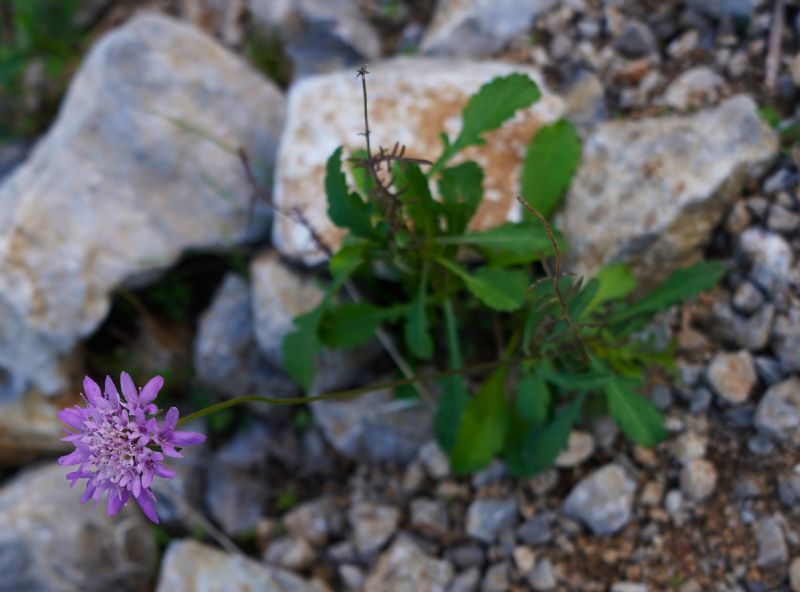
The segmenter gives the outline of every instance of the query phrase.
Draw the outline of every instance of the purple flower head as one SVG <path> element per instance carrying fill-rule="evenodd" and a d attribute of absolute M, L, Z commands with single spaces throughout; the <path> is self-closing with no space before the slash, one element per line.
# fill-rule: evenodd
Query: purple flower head
<path fill-rule="evenodd" d="M 61 466 L 79 465 L 77 469 L 66 476 L 73 486 L 80 479 L 87 479 L 87 485 L 81 503 L 92 499 L 97 503 L 107 491 L 108 495 L 107 514 L 111 516 L 119 512 L 132 496 L 151 521 L 159 523 L 155 508 L 155 497 L 149 489 L 155 477 L 172 478 L 176 474 L 162 463 L 165 456 L 182 457 L 177 449 L 205 442 L 205 436 L 199 433 L 175 430 L 178 419 L 178 409 L 171 407 L 161 425 L 156 418 L 159 410 L 154 401 L 163 384 L 163 377 L 153 377 L 141 390 L 137 390 L 130 376 L 123 371 L 120 378 L 121 396 L 111 378 L 106 376 L 104 393 L 91 378 L 86 377 L 83 383 L 86 405 L 63 409 L 58 416 L 66 425 L 67 436 L 63 440 L 74 444 L 76 450 L 58 459 Z"/>

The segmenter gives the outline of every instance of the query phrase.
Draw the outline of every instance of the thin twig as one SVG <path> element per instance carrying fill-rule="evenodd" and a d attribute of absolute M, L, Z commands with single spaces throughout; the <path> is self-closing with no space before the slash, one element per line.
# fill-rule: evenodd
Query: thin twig
<path fill-rule="evenodd" d="M 782 41 L 785 17 L 785 0 L 775 0 L 769 40 L 769 47 L 766 65 L 765 85 L 768 91 L 772 94 L 776 93 L 778 75 L 780 66 L 782 45 Z"/>
<path fill-rule="evenodd" d="M 587 361 L 590 359 L 588 352 L 577 327 L 571 319 L 565 299 L 560 288 L 560 280 L 562 276 L 561 267 L 561 253 L 556 239 L 548 222 L 544 216 L 521 196 L 517 195 L 517 199 L 523 207 L 536 217 L 543 226 L 555 253 L 555 273 L 552 275 L 545 259 L 541 260 L 546 273 L 550 277 L 562 311 L 563 319 L 574 336 L 578 344 L 583 355 Z"/>

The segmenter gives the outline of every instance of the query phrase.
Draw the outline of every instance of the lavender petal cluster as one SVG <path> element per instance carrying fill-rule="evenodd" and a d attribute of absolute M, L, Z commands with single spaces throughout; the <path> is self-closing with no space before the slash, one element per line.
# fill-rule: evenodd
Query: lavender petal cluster
<path fill-rule="evenodd" d="M 106 377 L 104 391 L 88 375 L 83 382 L 85 406 L 77 406 L 63 409 L 58 416 L 66 425 L 67 436 L 61 439 L 75 445 L 75 451 L 58 459 L 58 463 L 63 466 L 77 465 L 77 469 L 65 475 L 73 487 L 81 479 L 87 479 L 86 488 L 81 500 L 82 504 L 91 499 L 98 503 L 106 493 L 108 516 L 116 515 L 132 497 L 151 521 L 158 523 L 154 495 L 150 489 L 155 477 L 173 478 L 176 474 L 164 464 L 165 457 L 181 457 L 180 448 L 205 442 L 204 434 L 176 430 L 179 413 L 175 406 L 169 409 L 160 423 L 156 416 L 160 412 L 154 401 L 165 381 L 159 375 L 153 378 L 139 391 L 129 375 L 123 371 L 120 379 L 121 397 L 111 377 Z"/>

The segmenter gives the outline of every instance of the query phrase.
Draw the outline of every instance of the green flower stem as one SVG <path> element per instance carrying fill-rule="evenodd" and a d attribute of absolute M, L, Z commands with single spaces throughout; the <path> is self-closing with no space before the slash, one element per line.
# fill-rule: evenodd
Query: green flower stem
<path fill-rule="evenodd" d="M 471 365 L 466 367 L 416 375 L 412 377 L 381 383 L 372 384 L 356 388 L 302 397 L 284 398 L 276 398 L 264 396 L 252 395 L 241 396 L 218 403 L 199 410 L 180 419 L 177 425 L 181 426 L 193 421 L 236 405 L 251 402 L 257 402 L 278 405 L 296 405 L 310 403 L 315 401 L 345 399 L 384 389 L 392 389 L 396 387 L 455 375 L 468 375 L 492 369 L 506 364 L 537 360 L 536 356 L 528 356 L 504 359 L 500 359 Z"/>

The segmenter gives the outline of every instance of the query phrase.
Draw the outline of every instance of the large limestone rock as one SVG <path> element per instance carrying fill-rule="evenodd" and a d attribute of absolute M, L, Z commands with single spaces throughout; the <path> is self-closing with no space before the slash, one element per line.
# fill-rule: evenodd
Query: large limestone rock
<path fill-rule="evenodd" d="M 520 165 L 526 146 L 538 128 L 559 118 L 564 112 L 564 102 L 548 92 L 539 73 L 532 68 L 499 62 L 477 62 L 411 58 L 401 58 L 371 65 L 368 81 L 370 125 L 373 150 L 381 145 L 390 149 L 397 141 L 407 146 L 406 155 L 434 160 L 441 151 L 439 134 L 443 129 L 453 138 L 461 127 L 461 110 L 471 95 L 492 78 L 516 72 L 526 73 L 540 85 L 544 96 L 531 108 L 523 111 L 501 129 L 487 135 L 486 146 L 464 150 L 462 158 L 476 160 L 484 169 L 485 200 L 477 215 L 477 226 L 485 229 L 519 216 L 519 207 L 514 198 L 519 189 Z M 323 188 L 325 163 L 333 151 L 342 144 L 349 151 L 364 148 L 361 85 L 351 70 L 333 74 L 308 78 L 296 84 L 290 92 L 285 134 L 281 140 L 276 169 L 274 195 L 277 205 L 285 210 L 300 209 L 325 242 L 337 246 L 344 234 L 327 219 L 327 199 Z M 288 256 L 313 265 L 324 258 L 306 229 L 286 217 L 275 219 L 273 237 L 276 247 Z"/>
<path fill-rule="evenodd" d="M 535 18 L 557 3 L 553 0 L 442 0 L 437 3 L 437 9 L 421 43 L 421 50 L 426 53 L 477 57 L 497 52 L 515 38 L 527 34 Z"/>
<path fill-rule="evenodd" d="M 271 163 L 284 116 L 284 100 L 279 91 L 202 33 L 163 16 L 144 15 L 99 39 L 73 80 L 56 122 L 26 161 L 0 187 L 0 402 L 9 403 L 0 413 L 0 446 L 34 434 L 43 448 L 60 432 L 54 419 L 57 405 L 39 399 L 71 390 L 75 385 L 67 370 L 75 344 L 98 326 L 108 312 L 111 292 L 123 283 L 139 283 L 173 264 L 186 248 L 222 248 L 247 237 L 249 189 L 236 156 L 221 147 L 244 147 L 256 163 Z M 16 403 L 26 391 L 25 406 Z"/>
<path fill-rule="evenodd" d="M 328 589 L 319 583 L 305 580 L 287 571 L 267 566 L 241 555 L 231 555 L 205 544 L 192 540 L 176 540 L 170 544 L 162 561 L 161 572 L 156 592 L 183 592 L 192 591 L 215 592 L 227 592 L 235 590 L 239 592 L 323 592 Z"/>
<path fill-rule="evenodd" d="M 688 116 L 671 116 L 631 121 L 615 121 L 602 124 L 585 140 L 581 165 L 567 197 L 560 224 L 572 248 L 573 270 L 582 274 L 592 274 L 604 263 L 614 260 L 628 261 L 638 275 L 656 280 L 678 267 L 694 262 L 710 236 L 710 232 L 741 189 L 748 175 L 758 170 L 776 154 L 778 146 L 776 136 L 760 118 L 754 101 L 746 96 L 737 96 L 722 103 L 719 107 Z"/>
<path fill-rule="evenodd" d="M 157 554 L 154 532 L 135 503 L 129 504 L 117 517 L 106 517 L 105 507 L 80 506 L 82 487 L 71 488 L 65 477 L 67 469 L 53 465 L 28 470 L 16 477 L 0 491 L 0 581 L 0 589 L 5 591 L 104 592 L 111 590 L 141 590 L 143 583 L 150 579 L 156 568 Z"/>

